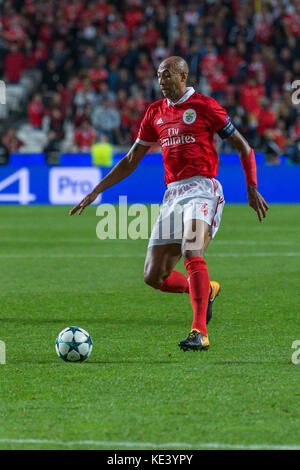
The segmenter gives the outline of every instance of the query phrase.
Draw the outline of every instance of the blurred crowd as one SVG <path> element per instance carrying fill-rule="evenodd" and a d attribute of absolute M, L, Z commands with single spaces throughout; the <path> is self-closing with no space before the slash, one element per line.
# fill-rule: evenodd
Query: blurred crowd
<path fill-rule="evenodd" d="M 31 68 L 39 69 L 42 77 L 41 83 L 28 104 L 28 120 L 34 129 L 41 129 L 46 118 L 48 123 L 48 146 L 57 146 L 65 138 L 65 122 L 70 122 L 74 127 L 72 147 L 82 152 L 88 151 L 92 144 L 103 136 L 114 145 L 130 145 L 135 138 L 142 118 L 149 104 L 161 96 L 156 77 L 156 68 L 163 59 L 171 55 L 179 55 L 186 59 L 190 68 L 189 84 L 198 91 L 213 97 L 226 108 L 233 122 L 256 150 L 263 150 L 270 161 L 277 163 L 279 155 L 285 154 L 294 162 L 300 162 L 300 112 L 291 99 L 293 81 L 300 78 L 300 0 L 256 0 L 252 2 L 244 0 L 142 0 L 4 0 L 1 4 L 0 31 L 0 74 L 7 83 L 18 83 L 25 71 Z"/>

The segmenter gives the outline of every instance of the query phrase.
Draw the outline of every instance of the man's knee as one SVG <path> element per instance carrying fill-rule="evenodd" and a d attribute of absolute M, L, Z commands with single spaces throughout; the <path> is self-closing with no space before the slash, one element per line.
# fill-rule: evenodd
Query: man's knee
<path fill-rule="evenodd" d="M 182 255 L 183 259 L 186 259 L 192 257 L 204 257 L 204 249 L 193 250 L 185 249 L 183 247 L 182 251 Z"/>
<path fill-rule="evenodd" d="M 148 285 L 156 289 L 159 288 L 164 281 L 168 276 L 170 273 L 149 269 L 151 270 L 145 270 L 144 273 L 144 282 Z"/>

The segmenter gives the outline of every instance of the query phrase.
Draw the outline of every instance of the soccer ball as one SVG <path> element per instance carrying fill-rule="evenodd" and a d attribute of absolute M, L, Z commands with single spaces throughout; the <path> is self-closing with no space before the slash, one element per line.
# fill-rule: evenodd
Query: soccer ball
<path fill-rule="evenodd" d="M 57 353 L 59 357 L 65 361 L 70 362 L 81 362 L 85 360 L 90 356 L 92 349 L 93 344 L 90 336 L 88 332 L 81 328 L 76 326 L 71 326 L 61 331 L 56 340 L 55 348 Z"/>

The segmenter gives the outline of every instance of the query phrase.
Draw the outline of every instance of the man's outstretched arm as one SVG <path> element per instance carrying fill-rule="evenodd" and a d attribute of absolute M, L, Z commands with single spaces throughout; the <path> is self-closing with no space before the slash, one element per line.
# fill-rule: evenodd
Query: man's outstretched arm
<path fill-rule="evenodd" d="M 89 194 L 78 204 L 68 213 L 72 215 L 79 211 L 80 216 L 85 208 L 95 200 L 100 193 L 118 183 L 130 175 L 136 168 L 149 149 L 150 147 L 135 142 L 134 144 L 124 158 L 117 163 L 113 168 Z"/>
<path fill-rule="evenodd" d="M 249 205 L 256 211 L 259 221 L 262 222 L 262 218 L 266 218 L 266 212 L 269 208 L 267 203 L 257 189 L 256 163 L 253 149 L 249 145 L 245 138 L 240 134 L 238 130 L 235 130 L 233 134 L 227 139 L 237 150 L 239 154 L 240 158 L 245 174 L 247 186 L 248 200 Z"/>

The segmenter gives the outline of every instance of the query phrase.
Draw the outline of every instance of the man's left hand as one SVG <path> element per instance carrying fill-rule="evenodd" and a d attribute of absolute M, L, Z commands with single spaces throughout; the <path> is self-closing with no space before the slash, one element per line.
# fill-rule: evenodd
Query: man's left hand
<path fill-rule="evenodd" d="M 247 188 L 248 196 L 248 202 L 250 206 L 254 209 L 257 214 L 259 221 L 262 222 L 262 218 L 266 218 L 266 213 L 269 208 L 268 204 L 266 202 L 262 196 L 258 191 L 256 186 L 250 186 Z"/>

